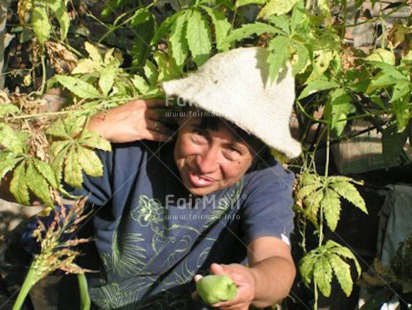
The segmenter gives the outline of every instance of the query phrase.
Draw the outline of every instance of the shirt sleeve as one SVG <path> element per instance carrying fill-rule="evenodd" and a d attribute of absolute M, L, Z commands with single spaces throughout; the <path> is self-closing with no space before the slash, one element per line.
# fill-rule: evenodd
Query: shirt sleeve
<path fill-rule="evenodd" d="M 279 163 L 273 166 L 254 172 L 248 181 L 245 190 L 245 199 L 241 214 L 242 228 L 244 235 L 244 241 L 247 245 L 252 241 L 260 237 L 267 236 L 277 237 L 289 245 L 289 237 L 294 227 L 293 222 L 294 213 L 292 209 L 293 203 L 292 191 L 293 191 L 294 174 L 288 170 L 284 169 Z"/>

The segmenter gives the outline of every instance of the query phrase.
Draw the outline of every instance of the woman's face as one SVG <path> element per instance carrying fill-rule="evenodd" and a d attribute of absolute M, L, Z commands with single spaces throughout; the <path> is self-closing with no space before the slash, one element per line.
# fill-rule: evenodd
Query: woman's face
<path fill-rule="evenodd" d="M 238 140 L 238 136 L 231 129 L 220 122 L 217 130 L 205 129 L 200 129 L 201 118 L 197 117 L 187 117 L 179 119 L 180 127 L 174 151 L 174 158 L 184 186 L 194 195 L 201 196 L 206 195 L 221 189 L 229 187 L 235 183 L 244 175 L 251 165 L 253 157 L 249 148 L 245 142 Z"/>

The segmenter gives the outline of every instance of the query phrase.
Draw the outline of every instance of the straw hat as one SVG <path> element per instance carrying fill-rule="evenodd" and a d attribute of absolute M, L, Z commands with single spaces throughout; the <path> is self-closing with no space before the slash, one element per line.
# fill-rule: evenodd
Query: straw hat
<path fill-rule="evenodd" d="M 218 54 L 211 58 L 196 72 L 190 74 L 185 78 L 164 82 L 162 86 L 168 96 L 176 96 L 206 111 L 228 120 L 247 132 L 253 134 L 269 146 L 282 153 L 289 158 L 296 158 L 302 151 L 299 143 L 291 137 L 289 123 L 295 96 L 294 81 L 289 64 L 280 74 L 276 81 L 271 84 L 268 73 L 268 65 L 266 60 L 269 53 L 266 49 L 258 47 L 232 49 L 228 52 Z"/>

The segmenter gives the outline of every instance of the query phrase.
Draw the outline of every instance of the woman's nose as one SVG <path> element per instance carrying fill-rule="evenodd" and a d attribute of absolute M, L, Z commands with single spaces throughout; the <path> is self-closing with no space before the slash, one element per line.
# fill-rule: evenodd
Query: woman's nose
<path fill-rule="evenodd" d="M 200 173 L 205 174 L 214 172 L 217 168 L 218 164 L 218 151 L 213 148 L 209 148 L 200 154 L 198 154 L 195 161 Z"/>

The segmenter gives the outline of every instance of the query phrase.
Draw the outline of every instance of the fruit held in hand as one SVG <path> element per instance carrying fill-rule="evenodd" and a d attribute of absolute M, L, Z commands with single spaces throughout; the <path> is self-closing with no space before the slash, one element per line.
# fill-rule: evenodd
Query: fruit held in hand
<path fill-rule="evenodd" d="M 207 275 L 200 280 L 196 284 L 196 288 L 199 295 L 205 304 L 211 305 L 219 302 L 228 301 L 236 297 L 237 291 L 237 287 L 230 277 L 226 275 Z"/>

